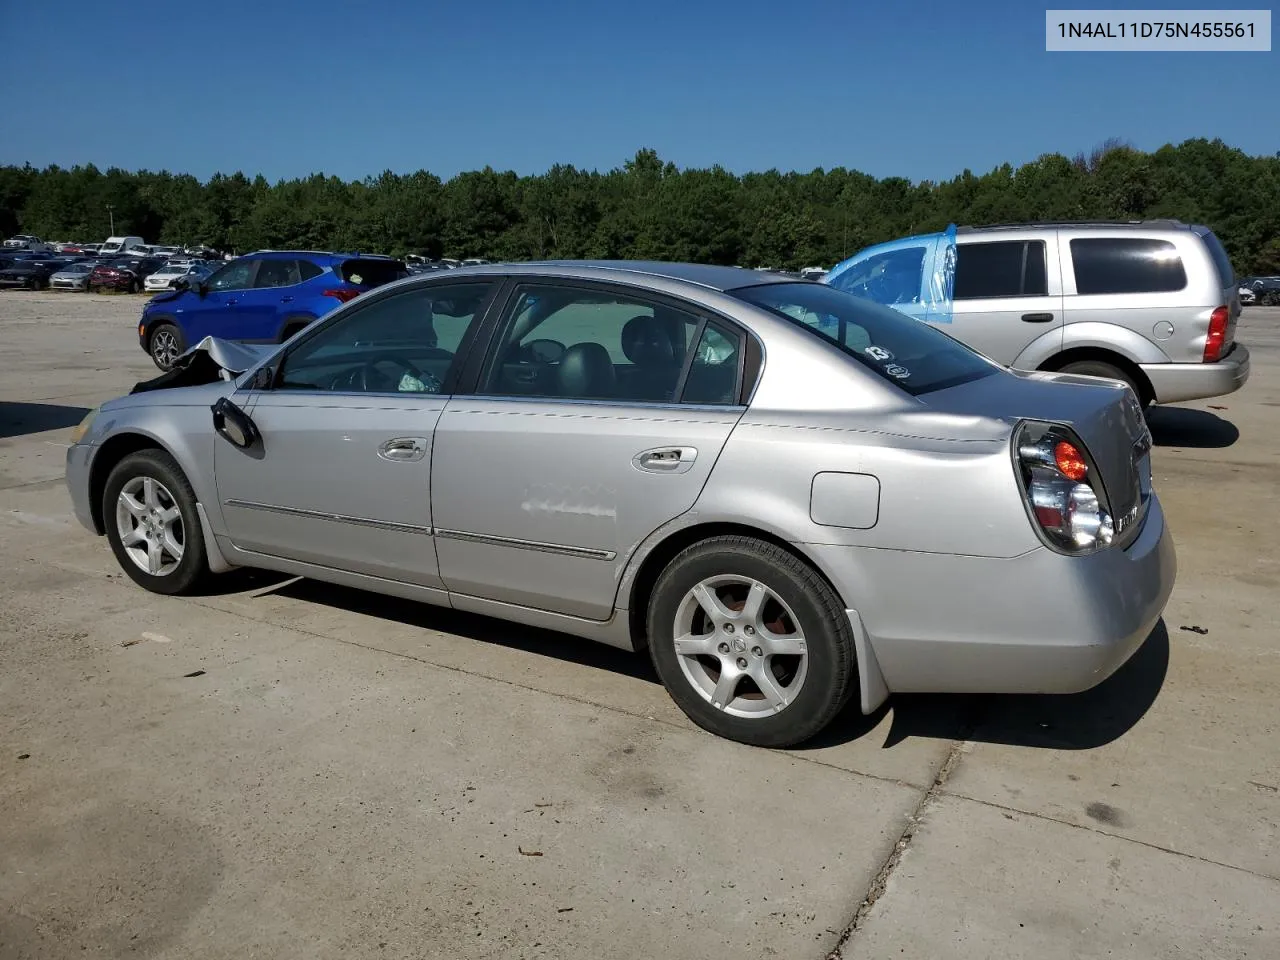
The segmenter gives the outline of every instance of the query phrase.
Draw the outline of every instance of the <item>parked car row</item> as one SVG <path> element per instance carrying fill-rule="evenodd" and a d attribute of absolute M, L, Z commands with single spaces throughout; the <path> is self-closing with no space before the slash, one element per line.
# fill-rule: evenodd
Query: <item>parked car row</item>
<path fill-rule="evenodd" d="M 1280 276 L 1267 276 L 1265 277 L 1246 277 L 1241 280 L 1239 286 L 1239 293 L 1242 304 L 1275 305 L 1280 305 Z"/>
<path fill-rule="evenodd" d="M 281 343 L 339 306 L 376 287 L 410 275 L 404 262 L 386 256 L 310 251 L 258 251 L 223 264 L 210 274 L 192 273 L 168 277 L 169 290 L 154 297 L 144 306 L 138 328 L 139 343 L 161 370 L 169 370 L 181 353 L 208 335 L 229 340 L 263 343 Z M 160 274 L 150 275 L 159 282 Z"/>

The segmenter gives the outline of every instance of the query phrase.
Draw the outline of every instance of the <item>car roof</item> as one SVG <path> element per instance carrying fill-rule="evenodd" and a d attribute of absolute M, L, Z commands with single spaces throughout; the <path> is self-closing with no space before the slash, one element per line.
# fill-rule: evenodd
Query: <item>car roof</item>
<path fill-rule="evenodd" d="M 1019 223 L 1001 223 L 982 225 L 966 225 L 957 228 L 957 233 L 964 233 L 1009 230 L 1031 230 L 1045 228 L 1084 229 L 1096 228 L 1101 229 L 1116 228 L 1167 229 L 1184 230 L 1203 229 L 1174 219 L 1151 219 L 1147 220 L 1091 220 L 1071 221 L 1067 220 L 1047 221 L 1031 221 Z"/>
<path fill-rule="evenodd" d="M 268 259 L 298 257 L 335 262 L 354 258 L 393 261 L 394 258 L 381 254 L 308 250 L 281 250 L 263 249 L 244 254 L 239 259 L 245 257 L 259 257 Z"/>
<path fill-rule="evenodd" d="M 706 264 L 648 261 L 604 260 L 552 260 L 468 266 L 448 271 L 449 276 L 505 274 L 515 275 L 529 274 L 601 279 L 636 280 L 646 278 L 658 278 L 680 282 L 722 292 L 743 287 L 780 282 L 802 282 L 790 276 L 735 267 Z"/>

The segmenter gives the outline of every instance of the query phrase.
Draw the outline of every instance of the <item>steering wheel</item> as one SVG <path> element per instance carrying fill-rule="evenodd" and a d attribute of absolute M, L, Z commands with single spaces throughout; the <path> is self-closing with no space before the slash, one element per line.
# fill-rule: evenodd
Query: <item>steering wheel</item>
<path fill-rule="evenodd" d="M 403 378 L 403 373 L 407 373 L 416 380 L 424 384 L 428 390 L 439 391 L 440 383 L 434 376 L 422 370 L 399 354 L 391 352 L 383 352 L 368 357 L 362 365 L 338 376 L 330 383 L 329 389 L 359 392 L 398 392 L 398 386 Z M 401 376 L 388 375 L 378 368 L 380 364 L 389 364 L 401 370 Z"/>

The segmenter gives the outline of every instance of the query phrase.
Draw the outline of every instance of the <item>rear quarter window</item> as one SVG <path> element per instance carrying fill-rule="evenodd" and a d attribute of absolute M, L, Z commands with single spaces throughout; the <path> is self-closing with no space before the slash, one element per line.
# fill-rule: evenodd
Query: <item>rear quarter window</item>
<path fill-rule="evenodd" d="M 1227 252 L 1220 241 L 1212 231 L 1206 231 L 1202 236 L 1217 270 L 1221 287 L 1225 288 L 1233 286 L 1236 280 L 1234 270 Z"/>
<path fill-rule="evenodd" d="M 1082 295 L 1172 292 L 1184 289 L 1188 283 L 1185 268 L 1175 245 L 1171 241 L 1142 238 L 1100 237 L 1071 239 L 1070 246 L 1077 292 Z"/>

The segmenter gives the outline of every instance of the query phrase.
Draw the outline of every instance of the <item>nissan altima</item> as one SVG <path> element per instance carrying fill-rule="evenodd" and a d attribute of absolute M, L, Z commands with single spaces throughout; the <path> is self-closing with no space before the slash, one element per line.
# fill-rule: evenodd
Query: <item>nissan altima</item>
<path fill-rule="evenodd" d="M 818 283 L 736 268 L 658 263 L 566 262 L 480 266 L 407 278 L 352 301 L 280 345 L 258 347 L 205 339 L 166 373 L 88 415 L 67 454 L 67 481 L 80 522 L 106 539 L 126 574 L 148 591 L 181 595 L 206 577 L 240 565 L 271 569 L 534 625 L 648 654 L 673 699 L 697 725 L 757 746 L 794 746 L 821 731 L 850 699 L 871 713 L 893 692 L 1069 693 L 1095 686 L 1126 661 L 1158 622 L 1175 580 L 1175 549 L 1151 480 L 1150 439 L 1135 396 L 1120 383 L 1083 376 L 1010 372 L 928 325 Z"/>

